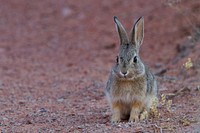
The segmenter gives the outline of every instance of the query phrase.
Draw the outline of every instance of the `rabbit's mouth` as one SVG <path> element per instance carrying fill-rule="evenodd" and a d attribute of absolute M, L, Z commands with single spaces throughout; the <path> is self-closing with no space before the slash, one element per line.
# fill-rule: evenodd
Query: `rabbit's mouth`
<path fill-rule="evenodd" d="M 128 79 L 132 79 L 134 77 L 132 76 L 131 75 L 131 74 L 127 72 L 125 73 L 120 72 L 117 74 L 118 78 L 127 80 Z"/>
<path fill-rule="evenodd" d="M 137 78 L 137 74 L 133 74 L 133 73 L 128 71 L 126 72 L 122 72 L 115 69 L 113 71 L 114 76 L 115 74 L 117 78 L 123 80 L 131 80 L 135 78 Z"/>
<path fill-rule="evenodd" d="M 118 78 L 121 80 L 132 80 L 139 77 L 143 75 L 143 73 L 133 73 L 129 72 L 125 73 L 117 72 L 115 70 L 115 74 L 117 77 Z"/>

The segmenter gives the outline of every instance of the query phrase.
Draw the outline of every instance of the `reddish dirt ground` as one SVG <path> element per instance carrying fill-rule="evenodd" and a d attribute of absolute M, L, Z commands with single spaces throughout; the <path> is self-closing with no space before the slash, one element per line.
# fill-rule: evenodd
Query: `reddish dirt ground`
<path fill-rule="evenodd" d="M 196 0 L 147 0 L 123 1 L 117 0 L 113 1 L 103 0 L 99 1 L 87 0 L 83 1 L 51 0 L 17 0 L 2 0 L 0 3 L 0 129 L 1 133 L 14 132 L 109 132 L 200 132 L 200 51 L 200 2 Z M 150 67 L 157 76 L 159 83 L 159 98 L 163 93 L 172 103 L 168 111 L 166 105 L 159 105 L 158 110 L 161 115 L 157 118 L 152 118 L 136 123 L 122 122 L 114 125 L 110 121 L 111 112 L 103 91 L 111 68 L 115 61 L 119 46 L 118 34 L 115 30 L 113 19 L 115 14 L 127 29 L 131 29 L 134 21 L 140 16 L 144 16 L 145 20 L 145 36 L 141 51 L 142 58 Z M 187 69 L 182 65 L 187 62 L 188 58 L 192 59 L 193 66 Z"/>

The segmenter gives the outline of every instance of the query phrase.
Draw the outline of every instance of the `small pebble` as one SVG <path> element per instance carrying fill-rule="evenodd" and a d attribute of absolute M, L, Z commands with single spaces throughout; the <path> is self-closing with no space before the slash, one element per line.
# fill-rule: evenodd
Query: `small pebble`
<path fill-rule="evenodd" d="M 47 112 L 48 111 L 44 108 L 42 108 L 37 111 L 41 113 Z"/>
<path fill-rule="evenodd" d="M 64 98 L 61 98 L 57 99 L 57 102 L 63 102 L 64 100 Z"/>

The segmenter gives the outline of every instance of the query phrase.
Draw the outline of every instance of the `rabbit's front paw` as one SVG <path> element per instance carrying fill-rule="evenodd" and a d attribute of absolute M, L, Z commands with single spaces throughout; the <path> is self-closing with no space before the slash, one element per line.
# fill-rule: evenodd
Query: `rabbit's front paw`
<path fill-rule="evenodd" d="M 112 123 L 119 123 L 120 121 L 120 115 L 118 114 L 113 114 L 111 120 Z"/>
<path fill-rule="evenodd" d="M 131 123 L 139 121 L 139 115 L 133 114 L 132 113 L 129 119 L 129 123 L 130 121 Z"/>

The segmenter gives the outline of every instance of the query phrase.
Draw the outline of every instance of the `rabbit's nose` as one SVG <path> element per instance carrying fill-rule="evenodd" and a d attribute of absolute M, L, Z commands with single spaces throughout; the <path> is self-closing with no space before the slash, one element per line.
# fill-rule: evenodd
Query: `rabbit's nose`
<path fill-rule="evenodd" d="M 126 75 L 128 73 L 126 72 L 122 72 L 123 75 Z"/>
<path fill-rule="evenodd" d="M 125 72 L 121 72 L 121 73 L 123 76 L 127 76 L 128 74 L 128 72 L 126 70 Z"/>

